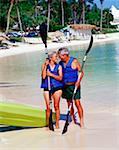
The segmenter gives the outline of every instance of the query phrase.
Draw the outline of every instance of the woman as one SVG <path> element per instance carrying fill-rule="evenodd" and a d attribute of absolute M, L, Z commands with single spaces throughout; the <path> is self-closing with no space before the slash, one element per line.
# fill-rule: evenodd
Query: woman
<path fill-rule="evenodd" d="M 62 80 L 62 67 L 58 64 L 57 63 L 57 53 L 55 51 L 51 52 L 48 56 L 48 60 L 47 58 L 45 62 L 42 66 L 42 81 L 41 88 L 44 88 L 44 95 L 46 106 L 46 116 L 47 124 L 48 124 L 50 113 L 50 106 L 49 91 L 52 93 L 50 93 L 52 97 L 52 98 L 54 101 L 54 107 L 56 114 L 56 129 L 60 128 L 59 127 L 60 111 L 60 105 L 59 107 L 60 102 L 60 98 L 62 94 L 62 85 L 63 87 Z M 48 77 L 50 80 L 50 88 L 49 90 L 48 83 Z"/>

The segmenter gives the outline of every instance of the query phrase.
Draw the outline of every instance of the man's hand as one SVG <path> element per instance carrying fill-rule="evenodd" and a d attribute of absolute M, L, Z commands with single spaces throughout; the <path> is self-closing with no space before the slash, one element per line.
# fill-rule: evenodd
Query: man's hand
<path fill-rule="evenodd" d="M 80 81 L 78 81 L 75 83 L 75 87 L 79 88 L 80 86 Z"/>

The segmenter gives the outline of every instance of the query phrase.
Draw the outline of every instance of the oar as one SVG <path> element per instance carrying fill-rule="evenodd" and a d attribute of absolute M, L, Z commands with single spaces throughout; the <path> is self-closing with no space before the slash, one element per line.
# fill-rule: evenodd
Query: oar
<path fill-rule="evenodd" d="M 49 123 L 48 125 L 50 130 L 54 131 L 53 121 L 52 116 L 52 105 L 51 92 L 50 79 L 49 75 L 48 78 L 48 86 L 49 94 L 50 106 L 50 110 Z"/>
<path fill-rule="evenodd" d="M 45 46 L 46 49 L 47 47 L 47 26 L 45 22 L 43 22 L 40 26 L 40 32 L 41 38 Z"/>
<path fill-rule="evenodd" d="M 49 59 L 48 56 L 47 42 L 47 25 L 44 23 L 43 22 L 40 26 L 40 32 L 41 38 L 45 46 L 45 54 L 47 55 L 47 59 Z M 49 124 L 48 125 L 50 130 L 54 131 L 53 121 L 52 116 L 52 105 L 51 92 L 50 78 L 48 75 L 48 88 L 49 94 L 50 108 Z"/>
<path fill-rule="evenodd" d="M 72 98 L 72 101 L 68 109 L 67 114 L 66 121 L 63 129 L 62 134 L 65 134 L 67 132 L 68 128 L 69 122 L 68 123 L 70 111 L 72 106 L 74 97 L 77 89 L 77 87 L 75 87 Z M 79 76 L 78 81 L 80 79 L 81 75 L 85 62 L 87 58 L 87 55 L 91 49 L 91 48 L 93 44 L 93 36 L 91 35 L 90 43 L 89 44 L 88 48 L 85 53 L 82 64 Z"/>

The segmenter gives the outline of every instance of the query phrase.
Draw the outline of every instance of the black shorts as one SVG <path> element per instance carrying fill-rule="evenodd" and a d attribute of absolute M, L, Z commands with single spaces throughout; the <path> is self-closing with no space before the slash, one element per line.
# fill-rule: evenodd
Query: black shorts
<path fill-rule="evenodd" d="M 53 95 L 56 91 L 61 90 L 62 90 L 62 87 L 55 87 L 51 89 L 51 94 Z"/>
<path fill-rule="evenodd" d="M 72 100 L 73 95 L 74 91 L 75 85 L 66 85 L 65 87 L 64 85 L 62 97 L 68 100 Z M 74 96 L 74 100 L 82 98 L 81 97 L 80 87 L 79 87 L 76 92 Z"/>
<path fill-rule="evenodd" d="M 51 94 L 53 95 L 56 91 L 61 90 L 62 90 L 62 87 L 55 87 L 50 90 Z M 44 88 L 44 91 L 49 91 L 47 88 Z"/>
<path fill-rule="evenodd" d="M 50 91 L 46 88 L 44 88 L 44 91 Z"/>

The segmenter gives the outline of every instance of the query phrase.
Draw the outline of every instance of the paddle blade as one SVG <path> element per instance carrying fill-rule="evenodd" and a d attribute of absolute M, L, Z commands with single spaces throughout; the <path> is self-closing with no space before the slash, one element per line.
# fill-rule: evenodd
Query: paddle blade
<path fill-rule="evenodd" d="M 62 134 L 65 134 L 67 132 L 69 123 L 67 122 L 69 121 L 66 121 L 63 129 Z"/>
<path fill-rule="evenodd" d="M 53 121 L 52 116 L 52 110 L 50 110 L 49 123 L 49 129 L 53 131 L 54 131 Z"/>
<path fill-rule="evenodd" d="M 87 50 L 86 51 L 86 55 L 87 55 L 91 48 L 93 44 L 93 36 L 91 34 L 91 37 L 89 45 Z"/>
<path fill-rule="evenodd" d="M 67 132 L 69 124 L 68 117 L 69 119 L 69 112 L 68 112 L 66 121 L 63 129 L 62 134 L 65 134 Z"/>
<path fill-rule="evenodd" d="M 40 26 L 40 32 L 41 38 L 45 46 L 46 49 L 47 47 L 47 25 L 44 21 Z"/>

